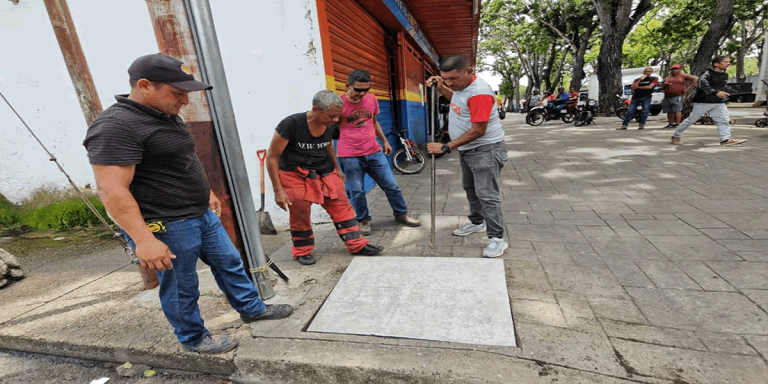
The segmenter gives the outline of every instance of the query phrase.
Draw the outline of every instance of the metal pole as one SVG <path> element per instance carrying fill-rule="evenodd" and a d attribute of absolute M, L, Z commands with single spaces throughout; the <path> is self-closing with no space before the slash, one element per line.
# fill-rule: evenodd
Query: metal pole
<path fill-rule="evenodd" d="M 215 131 L 217 135 L 222 132 L 218 128 L 228 126 L 230 121 L 218 121 L 216 114 L 231 115 L 231 125 L 226 135 L 213 137 L 218 143 L 206 142 L 204 146 L 197 145 L 197 151 L 220 151 L 228 189 L 226 192 L 233 195 L 231 212 L 236 218 L 232 224 L 233 230 L 238 229 L 243 243 L 243 255 L 248 263 L 255 283 L 263 300 L 273 297 L 274 293 L 267 267 L 266 258 L 262 259 L 263 264 L 253 263 L 251 257 L 258 253 L 262 254 L 260 237 L 248 236 L 258 232 L 258 226 L 244 226 L 244 221 L 249 222 L 256 217 L 250 188 L 245 196 L 233 186 L 233 177 L 231 166 L 237 163 L 236 159 L 242 159 L 242 152 L 236 158 L 232 150 L 235 146 L 232 140 L 237 134 L 231 109 L 231 104 L 216 97 L 225 96 L 229 99 L 226 82 L 223 76 L 223 65 L 210 58 L 219 56 L 218 45 L 213 46 L 211 40 L 215 41 L 212 18 L 209 25 L 191 18 L 189 14 L 198 15 L 204 11 L 210 13 L 208 3 L 195 6 L 188 4 L 186 0 L 146 0 L 154 28 L 160 52 L 180 59 L 197 70 L 203 80 L 209 81 L 214 87 L 212 91 L 194 92 L 189 95 L 190 103 L 182 112 L 182 117 L 193 132 L 208 133 Z M 251 209 L 243 210 L 239 203 L 250 203 Z M 239 170 L 239 175 L 246 175 L 245 170 Z M 210 102 L 219 102 L 218 108 Z M 215 77 L 211 72 L 219 72 Z M 238 139 L 236 147 L 240 148 Z M 226 139 L 228 144 L 222 144 Z M 230 132 L 233 128 L 234 135 Z"/>
<path fill-rule="evenodd" d="M 243 157 L 242 148 L 238 132 L 224 67 L 209 1 L 205 0 L 185 0 L 198 54 L 200 72 L 204 81 L 214 86 L 212 92 L 207 92 L 209 105 L 215 130 L 219 139 L 219 146 L 226 176 L 233 199 L 233 203 L 243 239 L 244 247 L 251 269 L 251 274 L 262 298 L 267 299 L 274 296 L 274 292 L 267 268 L 268 262 L 264 251 L 254 202 Z M 260 273 L 254 273 L 255 268 Z"/>
<path fill-rule="evenodd" d="M 74 86 L 86 122 L 89 126 L 103 110 L 84 54 L 66 0 L 43 0 L 70 76 Z"/>
<path fill-rule="evenodd" d="M 436 200 L 436 160 L 434 152 L 431 156 L 431 227 L 430 250 L 433 255 L 436 253 Z M 429 122 L 431 134 L 431 142 L 435 142 L 436 134 L 436 115 L 435 115 L 437 107 L 436 100 L 436 85 L 432 85 L 430 91 L 431 99 L 429 107 Z"/>

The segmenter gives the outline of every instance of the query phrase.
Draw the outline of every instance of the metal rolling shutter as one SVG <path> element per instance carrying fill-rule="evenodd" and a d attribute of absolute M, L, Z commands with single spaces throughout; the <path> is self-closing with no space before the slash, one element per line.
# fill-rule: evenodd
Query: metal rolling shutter
<path fill-rule="evenodd" d="M 355 69 L 365 69 L 371 74 L 372 82 L 372 88 L 371 92 L 380 98 L 390 98 L 391 94 L 390 74 L 386 44 L 386 30 L 354 0 L 327 0 L 326 5 L 330 37 L 334 76 L 336 80 L 336 90 L 342 92 L 346 91 L 345 85 L 348 74 Z"/>

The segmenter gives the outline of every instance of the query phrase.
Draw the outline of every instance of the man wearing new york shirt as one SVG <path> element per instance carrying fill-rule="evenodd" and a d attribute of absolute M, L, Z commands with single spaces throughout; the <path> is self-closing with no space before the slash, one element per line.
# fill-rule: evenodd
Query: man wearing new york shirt
<path fill-rule="evenodd" d="M 376 117 L 379 113 L 378 101 L 374 95 L 370 93 L 371 83 L 371 76 L 366 70 L 356 69 L 348 75 L 347 90 L 341 97 L 344 104 L 339 124 L 340 128 L 337 146 L 337 157 L 345 177 L 350 201 L 356 213 L 356 218 L 360 225 L 360 232 L 364 235 L 371 234 L 371 216 L 368 208 L 364 185 L 364 177 L 367 173 L 384 192 L 392 209 L 395 220 L 407 226 L 416 227 L 422 225 L 419 221 L 409 216 L 407 207 L 401 191 L 394 178 L 386 156 L 392 153 L 392 149 Z M 378 144 L 377 137 L 381 140 L 382 145 Z"/>
<path fill-rule="evenodd" d="M 444 58 L 440 66 L 441 76 L 433 76 L 427 80 L 427 85 L 437 85 L 437 90 L 445 97 L 451 100 L 451 110 L 449 114 L 449 133 L 453 140 L 448 143 L 428 143 L 429 153 L 445 153 L 458 148 L 462 173 L 462 182 L 470 207 L 469 222 L 463 226 L 454 230 L 452 235 L 467 236 L 477 232 L 487 232 L 489 244 L 482 253 L 482 257 L 500 257 L 509 246 L 504 239 L 504 222 L 501 203 L 500 172 L 507 159 L 507 153 L 502 126 L 495 106 L 496 102 L 493 89 L 485 82 L 476 76 L 468 57 L 456 55 Z"/>

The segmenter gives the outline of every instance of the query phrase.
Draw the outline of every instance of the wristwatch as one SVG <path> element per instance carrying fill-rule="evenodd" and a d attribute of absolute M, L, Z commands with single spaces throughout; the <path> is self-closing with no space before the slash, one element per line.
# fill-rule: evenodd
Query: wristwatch
<path fill-rule="evenodd" d="M 448 153 L 450 152 L 450 148 L 448 144 L 446 143 L 444 143 L 441 148 L 441 149 L 443 152 L 444 153 Z"/>

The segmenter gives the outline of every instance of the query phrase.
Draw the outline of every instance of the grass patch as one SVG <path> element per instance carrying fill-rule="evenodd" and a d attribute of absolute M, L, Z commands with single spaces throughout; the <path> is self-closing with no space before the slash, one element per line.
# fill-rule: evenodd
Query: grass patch
<path fill-rule="evenodd" d="M 60 230 L 81 227 L 87 227 L 100 224 L 99 219 L 88 207 L 74 190 L 57 191 L 50 189 L 39 189 L 33 193 L 20 205 L 15 205 L 0 195 L 0 227 L 11 229 L 18 227 L 40 230 L 56 229 Z M 104 218 L 111 224 L 103 205 L 96 195 L 87 189 L 84 193 L 89 201 Z"/>

